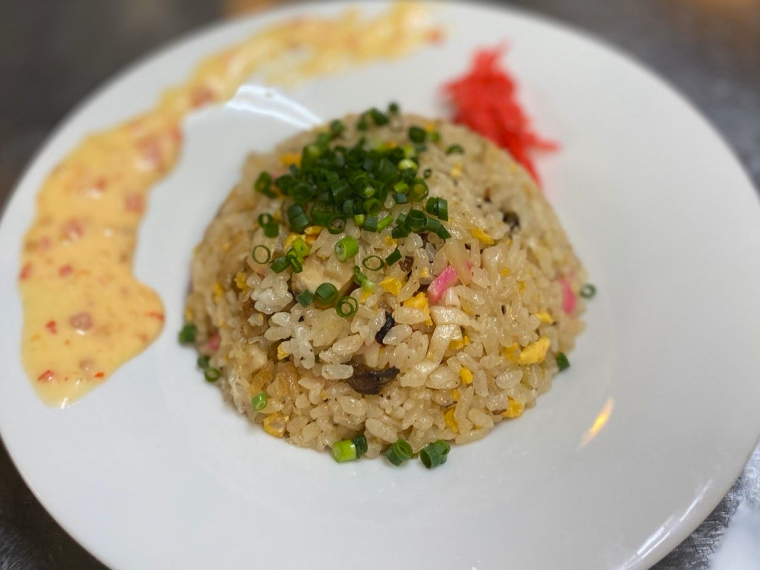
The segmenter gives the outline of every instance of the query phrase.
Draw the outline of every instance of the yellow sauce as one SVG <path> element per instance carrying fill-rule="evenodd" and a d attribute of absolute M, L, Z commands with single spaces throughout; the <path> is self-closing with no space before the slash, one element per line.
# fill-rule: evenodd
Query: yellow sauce
<path fill-rule="evenodd" d="M 24 311 L 22 358 L 27 374 L 43 402 L 63 408 L 101 383 L 123 364 L 149 346 L 163 328 L 164 310 L 159 296 L 131 273 L 138 229 L 153 185 L 167 175 L 175 165 L 182 146 L 181 121 L 198 107 L 227 101 L 247 78 L 258 72 L 270 84 L 291 84 L 376 59 L 400 57 L 441 37 L 441 32 L 430 24 L 426 11 L 420 4 L 396 4 L 378 16 L 364 19 L 352 9 L 335 18 L 301 17 L 267 28 L 242 43 L 203 60 L 187 81 L 166 91 L 155 108 L 121 125 L 89 136 L 52 172 L 39 192 L 35 219 L 25 238 L 19 284 Z"/>

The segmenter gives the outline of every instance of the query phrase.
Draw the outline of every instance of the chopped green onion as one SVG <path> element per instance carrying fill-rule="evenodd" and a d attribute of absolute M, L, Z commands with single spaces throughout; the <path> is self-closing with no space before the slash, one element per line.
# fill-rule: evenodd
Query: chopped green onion
<path fill-rule="evenodd" d="M 266 392 L 262 391 L 252 397 L 252 406 L 254 411 L 259 412 L 267 406 L 268 402 L 268 398 Z"/>
<path fill-rule="evenodd" d="M 363 227 L 365 224 L 366 220 L 366 216 L 363 214 L 356 214 L 358 215 L 354 215 L 354 222 L 357 227 Z"/>
<path fill-rule="evenodd" d="M 286 256 L 290 263 L 295 273 L 301 273 L 303 270 L 303 266 L 301 262 L 296 255 L 289 255 L 291 256 Z M 294 250 L 289 250 L 292 251 Z"/>
<path fill-rule="evenodd" d="M 356 458 L 358 459 L 367 452 L 368 448 L 367 440 L 365 435 L 361 434 L 353 438 L 352 441 L 356 449 Z"/>
<path fill-rule="evenodd" d="M 306 307 L 312 303 L 314 299 L 314 295 L 310 290 L 306 289 L 295 298 L 303 307 Z"/>
<path fill-rule="evenodd" d="M 423 464 L 427 469 L 431 469 L 445 463 L 451 448 L 450 444 L 447 442 L 442 440 L 438 440 L 423 448 L 420 452 L 419 456 Z"/>
<path fill-rule="evenodd" d="M 345 131 L 345 126 L 342 122 L 338 120 L 333 120 L 330 125 L 330 129 L 333 135 L 337 136 L 341 134 Z"/>
<path fill-rule="evenodd" d="M 408 135 L 409 139 L 416 143 L 423 143 L 427 138 L 427 132 L 423 129 L 417 126 L 413 126 L 409 128 Z"/>
<path fill-rule="evenodd" d="M 311 224 L 308 219 L 303 208 L 300 204 L 292 204 L 287 211 L 288 218 L 291 228 L 295 233 L 299 233 Z"/>
<path fill-rule="evenodd" d="M 272 215 L 267 213 L 266 213 L 259 215 L 257 219 L 259 225 L 262 227 L 272 224 L 272 223 L 276 223 Z"/>
<path fill-rule="evenodd" d="M 346 219 L 342 217 L 338 216 L 333 216 L 330 220 L 329 224 L 327 227 L 329 234 L 339 234 L 343 232 L 345 228 L 346 224 Z"/>
<path fill-rule="evenodd" d="M 221 372 L 219 369 L 210 367 L 205 370 L 204 375 L 205 378 L 208 382 L 213 383 L 217 381 L 221 376 Z"/>
<path fill-rule="evenodd" d="M 353 440 L 345 440 L 336 442 L 332 446 L 332 455 L 336 462 L 340 463 L 352 461 L 356 460 L 358 457 L 356 446 Z"/>
<path fill-rule="evenodd" d="M 254 184 L 254 189 L 258 192 L 267 196 L 267 197 L 274 198 L 276 197 L 276 193 L 272 189 L 272 175 L 265 171 L 263 173 L 262 171 Z"/>
<path fill-rule="evenodd" d="M 412 145 L 406 144 L 401 147 L 401 148 L 404 153 L 405 158 L 409 159 L 410 158 L 415 158 L 417 155 L 417 150 Z M 399 165 L 398 169 L 402 169 L 400 165 Z M 416 163 L 415 166 L 416 168 Z"/>
<path fill-rule="evenodd" d="M 270 238 L 274 238 L 278 237 L 279 233 L 279 225 L 276 223 L 274 223 L 263 227 L 263 230 L 266 237 Z"/>
<path fill-rule="evenodd" d="M 443 225 L 441 225 L 441 226 L 436 233 L 438 237 L 439 237 L 444 240 L 449 239 L 452 237 L 451 235 Z"/>
<path fill-rule="evenodd" d="M 375 198 L 371 198 L 364 201 L 363 208 L 366 214 L 374 216 L 378 215 L 383 209 L 383 205 L 381 201 Z"/>
<path fill-rule="evenodd" d="M 389 105 L 388 109 L 390 113 L 395 114 L 399 113 L 400 111 L 400 107 L 398 103 L 396 102 L 391 102 Z"/>
<path fill-rule="evenodd" d="M 302 152 L 302 156 L 301 167 L 303 169 L 308 168 L 314 165 L 318 159 L 322 156 L 324 150 L 322 146 L 315 144 L 310 144 L 305 146 Z"/>
<path fill-rule="evenodd" d="M 409 203 L 409 199 L 407 195 L 405 194 L 396 192 L 393 195 L 394 202 L 397 204 L 405 204 Z"/>
<path fill-rule="evenodd" d="M 268 263 L 271 259 L 271 250 L 266 246 L 262 245 L 258 245 L 253 248 L 252 253 L 252 258 L 255 262 L 260 264 L 264 264 Z"/>
<path fill-rule="evenodd" d="M 426 179 L 431 177 L 433 173 L 432 169 L 431 168 L 427 168 L 423 173 L 423 177 Z"/>
<path fill-rule="evenodd" d="M 369 111 L 369 114 L 377 126 L 383 126 L 389 123 L 389 120 L 387 116 L 377 109 L 375 107 Z"/>
<path fill-rule="evenodd" d="M 191 324 L 186 324 L 179 333 L 178 337 L 180 344 L 189 344 L 194 343 L 196 339 L 197 329 L 195 325 Z"/>
<path fill-rule="evenodd" d="M 396 248 L 385 260 L 386 264 L 390 267 L 391 266 L 400 260 L 402 256 L 401 252 L 397 249 Z"/>
<path fill-rule="evenodd" d="M 290 259 L 286 256 L 281 256 L 274 260 L 270 266 L 271 269 L 276 273 L 281 273 L 290 266 Z"/>
<path fill-rule="evenodd" d="M 437 131 L 433 131 L 428 134 L 429 141 L 434 142 L 439 142 L 441 138 L 441 134 Z"/>
<path fill-rule="evenodd" d="M 310 248 L 302 238 L 298 236 L 293 242 L 292 246 L 298 256 L 299 259 L 303 259 L 304 257 L 308 256 L 310 252 Z"/>
<path fill-rule="evenodd" d="M 570 367 L 570 363 L 567 357 L 564 353 L 560 352 L 556 354 L 556 362 L 560 372 Z"/>
<path fill-rule="evenodd" d="M 410 232 L 408 229 L 399 226 L 392 228 L 391 237 L 394 239 L 404 238 L 409 236 Z"/>
<path fill-rule="evenodd" d="M 446 200 L 441 198 L 428 198 L 425 209 L 429 213 L 443 220 L 448 221 L 448 204 Z"/>
<path fill-rule="evenodd" d="M 409 188 L 408 184 L 406 182 L 400 181 L 393 185 L 394 190 L 399 193 L 403 194 L 407 192 L 408 192 Z"/>
<path fill-rule="evenodd" d="M 315 292 L 315 297 L 320 304 L 325 305 L 331 305 L 335 301 L 338 296 L 338 291 L 336 287 L 330 283 L 323 283 L 318 286 Z"/>
<path fill-rule="evenodd" d="M 581 287 L 580 292 L 580 296 L 584 298 L 589 299 L 593 298 L 596 294 L 597 290 L 595 286 L 591 284 L 586 284 Z"/>
<path fill-rule="evenodd" d="M 346 296 L 342 296 L 338 301 L 336 305 L 336 312 L 340 317 L 347 318 L 354 315 L 358 310 L 358 301 L 352 297 Z"/>
<path fill-rule="evenodd" d="M 207 355 L 200 355 L 197 359 L 197 366 L 202 369 L 204 370 L 208 368 L 209 367 L 210 357 Z"/>
<path fill-rule="evenodd" d="M 346 236 L 339 240 L 335 245 L 334 249 L 337 257 L 340 262 L 345 262 L 358 253 L 359 249 L 356 239 L 350 236 Z"/>
<path fill-rule="evenodd" d="M 464 149 L 461 145 L 457 144 L 453 144 L 447 148 L 446 153 L 448 155 L 455 154 L 464 154 Z"/>
<path fill-rule="evenodd" d="M 410 158 L 405 158 L 398 163 L 398 169 L 401 170 L 417 169 L 417 164 Z"/>
<path fill-rule="evenodd" d="M 428 195 L 428 185 L 421 179 L 416 179 L 411 189 L 409 194 L 411 201 L 418 202 L 424 200 Z"/>
<path fill-rule="evenodd" d="M 365 293 L 370 294 L 374 291 L 375 287 L 375 283 L 368 279 L 362 283 L 361 288 Z"/>
<path fill-rule="evenodd" d="M 361 286 L 364 282 L 368 280 L 367 276 L 362 272 L 360 266 L 354 266 L 354 271 L 353 280 L 357 285 Z"/>
<path fill-rule="evenodd" d="M 377 229 L 379 231 L 381 231 L 388 227 L 392 222 L 393 220 L 393 216 L 389 214 L 388 214 L 378 222 Z"/>
<path fill-rule="evenodd" d="M 365 117 L 363 116 L 362 116 L 357 123 L 356 128 L 361 131 L 365 131 L 368 129 L 369 125 Z"/>
<path fill-rule="evenodd" d="M 412 230 L 415 231 L 421 230 L 424 226 L 427 217 L 421 210 L 413 209 L 409 213 L 406 221 L 406 226 Z"/>
<path fill-rule="evenodd" d="M 410 443 L 404 439 L 399 439 L 386 450 L 385 454 L 388 459 L 393 465 L 398 466 L 412 457 L 413 453 L 413 449 Z"/>
<path fill-rule="evenodd" d="M 385 265 L 384 260 L 380 257 L 376 255 L 372 255 L 367 257 L 362 261 L 362 265 L 367 269 L 371 271 L 380 271 Z"/>
<path fill-rule="evenodd" d="M 368 216 L 365 220 L 363 227 L 366 231 L 377 232 L 378 230 L 379 219 L 378 216 Z"/>

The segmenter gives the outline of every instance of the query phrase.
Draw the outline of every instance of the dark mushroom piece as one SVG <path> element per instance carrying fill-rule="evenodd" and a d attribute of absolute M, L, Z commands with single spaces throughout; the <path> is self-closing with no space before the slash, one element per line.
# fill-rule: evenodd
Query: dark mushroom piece
<path fill-rule="evenodd" d="M 513 211 L 508 211 L 503 214 L 503 219 L 504 223 L 508 225 L 511 233 L 516 230 L 520 229 L 520 220 L 518 214 Z"/>
<path fill-rule="evenodd" d="M 377 370 L 369 367 L 363 364 L 358 364 L 352 363 L 354 370 L 353 375 L 347 379 L 347 383 L 357 392 L 361 394 L 370 395 L 379 394 L 386 384 L 390 383 L 401 371 L 394 366 L 386 369 Z"/>
<path fill-rule="evenodd" d="M 385 322 L 381 328 L 375 336 L 375 340 L 380 344 L 384 344 L 384 338 L 388 333 L 395 325 L 395 321 L 390 313 L 386 311 L 386 318 Z"/>

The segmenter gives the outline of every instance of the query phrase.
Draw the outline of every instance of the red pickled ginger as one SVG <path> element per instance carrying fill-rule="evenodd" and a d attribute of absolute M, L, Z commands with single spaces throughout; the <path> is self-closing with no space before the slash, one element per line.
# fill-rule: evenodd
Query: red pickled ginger
<path fill-rule="evenodd" d="M 537 182 L 540 180 L 530 154 L 533 150 L 557 150 L 557 143 L 544 139 L 533 130 L 530 121 L 516 98 L 517 82 L 504 68 L 500 67 L 500 60 L 507 48 L 504 44 L 491 49 L 485 48 L 475 52 L 471 68 L 467 73 L 444 86 L 445 94 L 454 108 L 453 122 L 467 126 L 510 152 L 514 159 L 525 167 Z"/>

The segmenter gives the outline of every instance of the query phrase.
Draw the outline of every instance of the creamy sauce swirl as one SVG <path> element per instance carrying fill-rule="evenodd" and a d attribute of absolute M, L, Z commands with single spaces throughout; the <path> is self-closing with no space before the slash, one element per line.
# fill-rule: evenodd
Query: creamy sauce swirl
<path fill-rule="evenodd" d="M 269 84 L 288 85 L 375 60 L 401 57 L 426 44 L 441 40 L 441 31 L 431 25 L 427 10 L 419 4 L 398 3 L 376 17 L 364 18 L 355 10 L 348 10 L 335 18 L 301 17 L 266 28 L 243 42 L 201 61 L 188 80 L 167 90 L 153 109 L 112 129 L 90 135 L 53 170 L 38 193 L 36 217 L 25 237 L 18 280 L 24 312 L 22 358 L 27 374 L 43 402 L 63 408 L 97 386 L 122 365 L 148 347 L 162 331 L 165 314 L 158 294 L 133 276 L 132 265 L 139 226 L 144 215 L 151 188 L 174 168 L 183 145 L 182 120 L 195 109 L 229 100 L 244 81 L 258 72 Z"/>

